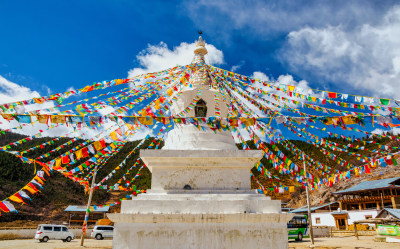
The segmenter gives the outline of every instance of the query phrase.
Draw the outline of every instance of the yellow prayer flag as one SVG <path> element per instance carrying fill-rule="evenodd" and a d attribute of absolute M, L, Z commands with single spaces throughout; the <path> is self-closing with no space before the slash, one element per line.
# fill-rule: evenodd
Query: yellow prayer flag
<path fill-rule="evenodd" d="M 102 149 L 103 148 L 100 142 L 101 141 L 95 141 L 93 144 L 96 150 L 98 151 Z"/>
<path fill-rule="evenodd" d="M 82 158 L 83 157 L 82 154 L 82 150 L 79 150 L 75 152 L 76 158 L 78 160 Z"/>
<path fill-rule="evenodd" d="M 34 179 L 35 180 L 41 184 L 44 184 L 44 182 L 39 176 L 35 176 Z"/>
<path fill-rule="evenodd" d="M 111 132 L 110 135 L 113 140 L 118 140 L 118 136 L 117 136 L 116 132 Z"/>
<path fill-rule="evenodd" d="M 33 189 L 27 185 L 26 186 L 22 188 L 25 190 L 26 190 L 32 194 L 34 194 L 38 191 Z"/>
<path fill-rule="evenodd" d="M 25 203 L 22 199 L 17 197 L 18 196 L 13 195 L 11 196 L 10 196 L 7 198 L 14 202 L 25 204 Z"/>
<path fill-rule="evenodd" d="M 59 158 L 55 159 L 55 166 L 59 167 L 60 165 L 61 167 L 62 159 L 63 158 Z"/>
<path fill-rule="evenodd" d="M 14 116 L 11 114 L 1 114 L 4 119 L 8 121 L 13 120 L 14 120 Z"/>
<path fill-rule="evenodd" d="M 173 93 L 173 89 L 172 88 L 168 90 L 167 91 L 168 96 L 171 96 Z"/>
<path fill-rule="evenodd" d="M 146 125 L 153 125 L 153 118 L 151 117 L 138 117 L 138 120 L 141 124 Z"/>
<path fill-rule="evenodd" d="M 158 98 L 155 102 L 155 104 L 154 108 L 157 110 L 161 109 L 160 102 L 160 101 Z"/>
<path fill-rule="evenodd" d="M 356 124 L 356 123 L 351 116 L 344 116 L 346 117 L 342 117 L 344 123 L 347 124 Z"/>
<path fill-rule="evenodd" d="M 38 115 L 36 116 L 39 123 L 43 124 L 47 124 L 49 116 L 47 115 Z"/>
<path fill-rule="evenodd" d="M 254 119 L 255 118 L 240 118 L 241 122 L 244 124 L 245 124 L 246 127 L 251 126 L 253 126 L 255 124 Z"/>
<path fill-rule="evenodd" d="M 65 123 L 65 116 L 55 115 L 51 115 L 51 123 Z"/>

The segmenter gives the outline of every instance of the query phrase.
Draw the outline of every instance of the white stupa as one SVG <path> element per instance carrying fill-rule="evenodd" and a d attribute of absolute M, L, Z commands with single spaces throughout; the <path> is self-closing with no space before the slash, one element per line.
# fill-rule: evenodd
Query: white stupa
<path fill-rule="evenodd" d="M 113 243 L 113 248 L 172 248 L 205 248 L 209 249 L 220 248 L 266 248 L 283 249 L 288 247 L 286 223 L 292 218 L 292 214 L 281 213 L 280 201 L 255 193 L 250 184 L 250 170 L 262 157 L 262 151 L 248 150 L 238 150 L 230 133 L 226 131 L 216 133 L 207 127 L 201 130 L 191 124 L 178 125 L 169 132 L 163 150 L 140 150 L 141 157 L 152 173 L 151 189 L 132 200 L 122 200 L 120 213 L 108 214 L 109 218 L 115 223 Z M 215 89 L 210 89 L 204 63 L 204 57 L 207 53 L 204 40 L 200 37 L 196 44 L 194 62 L 202 62 L 190 80 L 192 88 L 185 90 L 171 108 L 172 115 L 178 114 L 188 106 L 202 87 L 202 92 L 195 108 L 184 116 L 195 117 L 204 117 L 215 116 Z M 228 116 L 228 109 L 223 100 L 219 99 L 221 117 Z"/>

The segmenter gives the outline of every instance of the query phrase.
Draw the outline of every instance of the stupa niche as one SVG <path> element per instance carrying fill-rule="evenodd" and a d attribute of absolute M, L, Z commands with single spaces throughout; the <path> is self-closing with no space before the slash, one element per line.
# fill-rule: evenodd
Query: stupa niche
<path fill-rule="evenodd" d="M 171 105 L 170 109 L 172 116 L 175 116 L 182 112 L 192 101 L 195 98 L 199 91 L 202 91 L 199 100 L 201 99 L 205 104 L 206 113 L 205 117 L 215 116 L 216 98 L 218 101 L 218 105 L 221 118 L 222 117 L 228 117 L 228 108 L 220 93 L 215 89 L 210 88 L 210 79 L 206 71 L 205 58 L 203 57 L 207 54 L 207 50 L 205 47 L 205 42 L 200 35 L 198 42 L 196 42 L 196 48 L 194 51 L 193 63 L 199 63 L 196 71 L 190 79 L 190 84 L 192 87 L 185 89 L 179 98 Z M 163 149 L 172 150 L 183 150 L 187 149 L 198 150 L 237 150 L 234 139 L 229 131 L 224 131 L 215 133 L 205 124 L 202 125 L 202 130 L 200 130 L 192 124 L 184 124 L 176 127 L 168 133 Z M 190 117 L 196 117 L 196 108 L 194 108 L 185 116 Z"/>

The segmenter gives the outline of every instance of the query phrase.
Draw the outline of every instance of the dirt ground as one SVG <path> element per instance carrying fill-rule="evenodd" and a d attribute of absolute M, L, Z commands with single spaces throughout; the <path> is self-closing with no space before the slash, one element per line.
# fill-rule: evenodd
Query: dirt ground
<path fill-rule="evenodd" d="M 360 236 L 358 241 L 355 237 L 344 237 L 322 238 L 315 238 L 315 248 L 320 249 L 400 249 L 400 243 L 396 243 L 376 242 L 374 240 L 375 236 Z M 305 239 L 301 242 L 297 242 L 292 240 L 289 241 L 289 249 L 295 249 L 310 248 L 311 243 L 310 239 Z"/>
<path fill-rule="evenodd" d="M 315 238 L 315 248 L 320 249 L 393 249 L 400 248 L 400 243 L 374 242 L 374 236 L 364 236 L 357 240 L 353 237 Z M 0 241 L 0 248 L 3 249 L 19 248 L 40 249 L 57 249 L 76 248 L 80 248 L 80 239 L 76 239 L 69 243 L 58 240 L 51 240 L 46 243 L 42 243 L 32 240 L 14 240 Z M 84 248 L 91 249 L 99 248 L 100 249 L 112 248 L 112 240 L 103 240 L 85 239 Z M 289 249 L 302 249 L 309 248 L 311 243 L 309 239 L 306 239 L 302 242 L 289 241 Z"/>
<path fill-rule="evenodd" d="M 70 242 L 63 242 L 60 240 L 50 240 L 45 243 L 41 243 L 32 239 L 27 240 L 8 240 L 0 241 L 0 249 L 9 249 L 13 248 L 20 249 L 27 249 L 25 248 L 34 249 L 58 249 L 71 248 L 104 249 L 112 249 L 112 239 L 106 240 L 108 239 L 102 240 L 86 239 L 84 242 L 84 247 L 80 247 L 80 239 L 76 239 Z"/>

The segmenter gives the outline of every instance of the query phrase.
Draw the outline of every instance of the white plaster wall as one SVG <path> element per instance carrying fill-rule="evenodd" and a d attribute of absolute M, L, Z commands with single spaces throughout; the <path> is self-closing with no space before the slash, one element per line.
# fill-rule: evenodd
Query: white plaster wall
<path fill-rule="evenodd" d="M 372 218 L 375 218 L 380 211 L 378 210 L 359 210 L 355 211 L 348 211 L 348 224 L 350 225 L 354 223 L 354 221 L 363 220 L 367 219 L 364 217 L 367 215 L 372 215 Z M 369 224 L 372 225 L 374 224 Z"/>
<path fill-rule="evenodd" d="M 336 226 L 334 217 L 332 215 L 330 212 L 322 213 L 313 213 L 311 214 L 313 226 L 331 226 L 335 227 Z M 316 218 L 320 218 L 320 222 L 318 225 L 316 222 Z"/>
<path fill-rule="evenodd" d="M 331 226 L 336 227 L 335 220 L 331 212 L 324 212 L 322 213 L 312 213 L 311 215 L 313 223 L 313 226 Z M 368 215 L 372 215 L 372 218 L 375 218 L 380 211 L 378 210 L 354 210 L 350 211 L 346 211 L 348 212 L 348 221 L 347 219 L 348 225 L 354 224 L 354 221 L 362 220 L 366 220 L 365 216 Z M 316 218 L 320 218 L 321 219 L 321 223 L 320 224 L 316 224 Z M 369 224 L 372 225 L 374 224 Z"/>
<path fill-rule="evenodd" d="M 241 169 L 221 168 L 206 167 L 192 168 L 189 167 L 185 168 L 171 168 L 166 167 L 153 170 L 152 177 L 156 180 L 152 182 L 151 189 L 157 190 L 158 189 L 183 189 L 185 185 L 190 185 L 192 189 L 200 190 L 201 189 L 240 189 L 250 189 L 250 171 Z"/>
<path fill-rule="evenodd" d="M 141 150 L 140 153 L 143 160 L 152 173 L 152 190 L 175 189 L 182 190 L 187 184 L 196 190 L 205 190 L 209 189 L 218 190 L 251 190 L 251 185 L 249 173 L 254 164 L 262 158 L 262 151 L 248 150 L 243 151 L 235 150 L 162 150 L 158 151 L 152 150 Z"/>
<path fill-rule="evenodd" d="M 202 125 L 205 129 L 200 130 L 192 124 L 187 124 L 183 125 L 178 125 L 172 130 L 168 134 L 165 140 L 165 144 L 162 150 L 225 150 L 238 150 L 232 135 L 229 131 L 217 131 L 215 132 L 206 125 Z"/>

